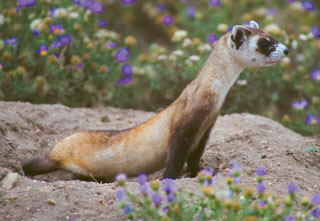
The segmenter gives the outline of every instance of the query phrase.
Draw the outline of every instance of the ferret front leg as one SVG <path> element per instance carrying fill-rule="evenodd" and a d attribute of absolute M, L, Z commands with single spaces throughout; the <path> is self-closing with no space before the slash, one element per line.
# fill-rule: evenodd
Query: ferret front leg
<path fill-rule="evenodd" d="M 200 160 L 203 153 L 208 139 L 212 128 L 212 125 L 205 133 L 201 139 L 200 142 L 195 150 L 189 154 L 187 161 L 187 170 L 190 174 L 190 177 L 195 177 L 199 171 L 200 169 Z"/>
<path fill-rule="evenodd" d="M 164 174 L 164 178 L 172 178 L 174 179 L 179 178 L 187 156 L 188 150 L 190 146 L 190 138 L 186 137 L 183 137 L 183 135 L 181 136 L 177 136 L 173 138 L 172 143 L 170 149 L 165 171 Z"/>

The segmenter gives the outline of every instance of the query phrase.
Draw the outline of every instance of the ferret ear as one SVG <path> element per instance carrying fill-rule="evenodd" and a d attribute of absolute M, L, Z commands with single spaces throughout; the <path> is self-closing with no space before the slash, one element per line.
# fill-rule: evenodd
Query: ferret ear
<path fill-rule="evenodd" d="M 233 27 L 232 32 L 231 39 L 235 44 L 236 49 L 238 50 L 242 45 L 248 38 L 248 36 L 252 34 L 245 26 L 243 26 L 237 25 Z"/>
<path fill-rule="evenodd" d="M 259 29 L 259 24 L 256 22 L 252 20 L 250 22 L 250 27 L 253 28 Z"/>

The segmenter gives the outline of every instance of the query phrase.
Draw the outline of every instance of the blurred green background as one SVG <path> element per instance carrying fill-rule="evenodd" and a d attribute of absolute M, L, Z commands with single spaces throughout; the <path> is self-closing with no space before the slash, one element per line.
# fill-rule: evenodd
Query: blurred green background
<path fill-rule="evenodd" d="M 261 27 L 290 48 L 289 56 L 277 66 L 257 69 L 251 68 L 245 70 L 230 91 L 220 113 L 247 112 L 266 116 L 279 121 L 286 126 L 304 135 L 312 135 L 320 133 L 320 81 L 311 77 L 311 73 L 320 72 L 320 39 L 316 32 L 320 27 L 320 1 L 268 0 L 228 0 L 216 1 L 200 0 L 134 1 L 130 4 L 122 4 L 129 1 L 113 0 L 99 1 L 104 4 L 104 12 L 95 14 L 70 0 L 37 0 L 34 6 L 17 8 L 17 1 L 0 0 L 0 99 L 7 101 L 28 101 L 34 103 L 60 103 L 73 107 L 93 107 L 101 105 L 156 111 L 161 110 L 175 100 L 185 87 L 198 73 L 213 47 L 207 39 L 208 35 L 212 33 L 220 37 L 234 25 L 253 20 L 258 21 Z M 122 66 L 129 63 L 133 68 L 132 82 L 127 84 L 118 84 L 119 79 L 123 79 Z M 69 34 L 72 39 L 71 44 L 51 49 L 52 42 L 65 34 Z M 129 61 L 122 63 L 117 62 L 115 58 L 117 51 L 122 48 L 130 49 Z M 52 33 L 49 26 L 59 23 L 63 30 L 58 33 Z M 173 24 L 163 25 L 163 16 L 172 16 Z M 36 53 L 42 43 L 48 48 L 43 54 Z M 308 102 L 298 108 L 293 102 L 301 102 L 304 98 Z M 7 43 L 12 36 L 18 40 L 16 44 Z M 98 26 L 101 21 L 107 22 L 105 26 Z M 116 42 L 116 47 L 110 46 Z"/>

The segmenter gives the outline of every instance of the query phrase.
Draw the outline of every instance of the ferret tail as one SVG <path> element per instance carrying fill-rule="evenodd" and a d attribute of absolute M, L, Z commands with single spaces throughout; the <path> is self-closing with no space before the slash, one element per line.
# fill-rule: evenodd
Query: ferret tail
<path fill-rule="evenodd" d="M 23 170 L 25 175 L 29 175 L 33 176 L 35 175 L 48 173 L 56 170 L 60 169 L 60 167 L 58 162 L 51 159 L 50 158 L 48 155 L 44 155 L 44 156 L 39 157 L 31 160 L 23 164 L 22 165 Z"/>

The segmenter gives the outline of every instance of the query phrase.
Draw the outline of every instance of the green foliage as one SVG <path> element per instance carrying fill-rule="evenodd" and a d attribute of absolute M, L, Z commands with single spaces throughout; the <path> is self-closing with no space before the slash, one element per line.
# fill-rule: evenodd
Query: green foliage
<path fill-rule="evenodd" d="M 21 9 L 20 13 L 15 13 L 16 1 L 0 0 L 0 64 L 5 64 L 0 69 L 0 99 L 10 101 L 19 100 L 37 103 L 61 103 L 71 106 L 96 106 L 100 104 L 128 108 L 151 110 L 155 111 L 168 105 L 176 99 L 188 83 L 197 75 L 213 47 L 207 41 L 208 33 L 215 33 L 220 38 L 229 27 L 250 20 L 255 20 L 267 31 L 290 48 L 289 57 L 280 64 L 273 67 L 256 69 L 252 68 L 246 69 L 229 93 L 221 113 L 246 112 L 263 115 L 280 121 L 286 126 L 305 135 L 311 135 L 320 132 L 320 123 L 310 125 L 303 123 L 309 114 L 319 117 L 320 99 L 319 81 L 313 80 L 310 76 L 311 72 L 319 68 L 320 50 L 320 39 L 312 37 L 310 30 L 312 26 L 320 27 L 319 3 L 315 2 L 315 11 L 308 11 L 301 9 L 300 2 L 289 3 L 285 1 L 247 0 L 236 1 L 224 0 L 219 7 L 208 7 L 208 0 L 183 2 L 184 1 L 140 1 L 128 6 L 123 6 L 117 1 L 104 2 L 105 6 L 104 13 L 100 15 L 93 14 L 66 0 L 49 1 L 39 0 L 35 6 Z M 123 77 L 121 70 L 123 64 L 115 61 L 115 54 L 122 46 L 131 50 L 129 62 L 133 67 L 133 82 L 128 85 L 117 85 L 118 80 Z M 66 33 L 72 36 L 72 44 L 55 49 L 49 48 L 53 40 L 58 40 L 59 36 L 51 33 L 48 26 L 59 22 Z M 300 101 L 304 98 L 308 101 L 308 106 L 300 110 L 293 109 L 291 102 Z M 173 15 L 174 23 L 166 27 L 161 23 L 163 15 Z M 4 44 L 4 40 L 13 36 L 19 39 L 15 49 L 10 45 Z M 50 51 L 43 57 L 36 52 L 41 44 L 46 44 Z M 196 12 L 194 19 L 187 15 L 186 10 L 191 5 L 195 6 Z M 50 8 L 59 8 L 59 13 L 52 17 L 49 13 Z M 107 20 L 107 26 L 102 28 L 97 25 L 100 19 Z M 106 44 L 111 41 L 119 45 L 115 48 L 109 48 Z M 34 37 L 33 29 L 39 29 L 40 33 L 39 37 Z M 165 6 L 164 11 L 160 10 L 161 6 Z M 275 9 L 276 14 L 268 10 Z M 55 54 L 61 56 L 56 59 Z M 82 68 L 77 67 L 81 64 Z"/>
<path fill-rule="evenodd" d="M 320 153 L 320 144 L 316 144 L 316 147 L 311 148 L 307 148 L 307 151 L 313 153 Z"/>
<path fill-rule="evenodd" d="M 221 221 L 236 220 L 256 221 L 261 220 L 277 221 L 282 220 L 286 221 L 295 220 L 318 220 L 320 209 L 317 201 L 320 194 L 313 194 L 310 199 L 306 197 L 301 200 L 300 212 L 295 212 L 296 194 L 297 188 L 295 184 L 291 182 L 288 185 L 288 195 L 282 198 L 278 197 L 270 191 L 266 191 L 263 179 L 263 173 L 257 176 L 257 190 L 249 186 L 244 187 L 239 183 L 240 179 L 241 171 L 231 171 L 227 180 L 227 190 L 216 189 L 214 186 L 214 178 L 210 170 L 205 169 L 198 173 L 199 189 L 194 192 L 182 188 L 178 190 L 173 180 L 169 179 L 164 179 L 161 183 L 157 179 L 150 182 L 141 180 L 141 176 L 147 177 L 143 174 L 138 176 L 137 181 L 139 184 L 140 194 L 132 194 L 126 187 L 124 180 L 118 181 L 118 188 L 116 192 L 116 197 L 119 202 L 120 206 L 129 219 L 134 220 L 154 220 L 171 221 L 181 220 L 185 221 L 192 220 L 217 220 Z"/>

